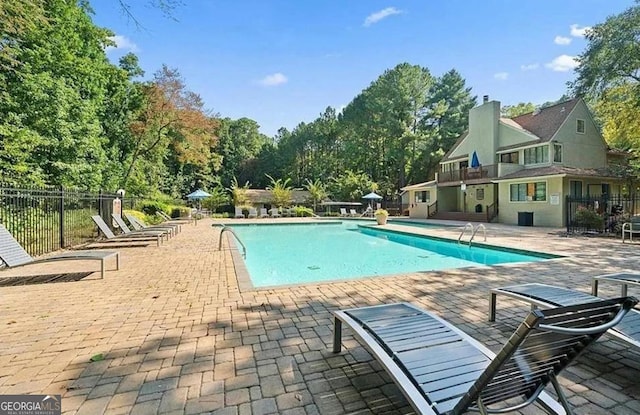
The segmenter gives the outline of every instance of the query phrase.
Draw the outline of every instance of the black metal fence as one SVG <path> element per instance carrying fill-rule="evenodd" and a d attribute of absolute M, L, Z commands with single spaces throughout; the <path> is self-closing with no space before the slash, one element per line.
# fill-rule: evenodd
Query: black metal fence
<path fill-rule="evenodd" d="M 566 216 L 567 232 L 588 232 L 611 233 L 621 233 L 621 228 L 623 223 L 629 220 L 630 217 L 640 214 L 640 195 L 599 195 L 601 196 L 583 197 L 574 197 L 568 196 L 566 199 Z"/>
<path fill-rule="evenodd" d="M 21 245 L 33 256 L 37 256 L 64 248 L 88 242 L 96 237 L 96 228 L 90 216 L 98 214 L 103 217 L 107 223 L 111 223 L 111 214 L 113 210 L 113 202 L 117 195 L 102 193 L 94 193 L 60 187 L 26 187 L 18 188 L 0 184 L 0 223 L 4 225 Z M 131 203 L 123 202 L 123 208 Z"/>

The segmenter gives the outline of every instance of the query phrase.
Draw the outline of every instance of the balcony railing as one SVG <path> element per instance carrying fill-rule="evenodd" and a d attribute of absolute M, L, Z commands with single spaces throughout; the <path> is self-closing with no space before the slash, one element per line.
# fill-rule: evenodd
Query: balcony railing
<path fill-rule="evenodd" d="M 483 165 L 477 168 L 465 168 L 457 170 L 447 171 L 442 171 L 438 173 L 438 182 L 442 183 L 447 182 L 455 182 L 494 178 L 498 176 L 498 165 Z"/>

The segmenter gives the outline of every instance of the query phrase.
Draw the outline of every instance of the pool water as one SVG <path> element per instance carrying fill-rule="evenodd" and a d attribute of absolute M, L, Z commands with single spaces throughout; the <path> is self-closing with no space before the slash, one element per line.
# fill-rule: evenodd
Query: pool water
<path fill-rule="evenodd" d="M 391 232 L 380 231 L 374 228 L 357 226 L 364 223 L 373 224 L 365 221 L 346 221 L 339 223 L 264 225 L 233 225 L 233 229 L 245 245 L 247 250 L 246 266 L 255 287 L 297 284 L 372 276 L 428 271 L 516 262 L 528 262 L 549 259 L 548 255 L 532 255 L 474 246 L 470 247 L 452 242 Z"/>

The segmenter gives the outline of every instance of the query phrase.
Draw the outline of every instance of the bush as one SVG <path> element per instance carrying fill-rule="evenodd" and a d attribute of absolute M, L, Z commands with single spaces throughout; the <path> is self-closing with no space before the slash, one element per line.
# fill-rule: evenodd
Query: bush
<path fill-rule="evenodd" d="M 295 216 L 300 217 L 309 217 L 313 216 L 313 209 L 307 207 L 301 206 L 295 206 L 292 208 Z"/>
<path fill-rule="evenodd" d="M 169 205 L 165 203 L 158 201 L 144 200 L 136 204 L 136 209 L 143 212 L 147 215 L 156 215 L 158 211 L 161 211 L 168 214 L 170 212 Z"/>
<path fill-rule="evenodd" d="M 189 217 L 191 212 L 191 208 L 184 206 L 171 206 L 168 213 L 172 218 L 187 217 Z"/>
<path fill-rule="evenodd" d="M 604 225 L 604 218 L 594 210 L 580 206 L 577 210 L 574 219 L 577 226 L 583 227 L 589 230 L 602 230 Z"/>

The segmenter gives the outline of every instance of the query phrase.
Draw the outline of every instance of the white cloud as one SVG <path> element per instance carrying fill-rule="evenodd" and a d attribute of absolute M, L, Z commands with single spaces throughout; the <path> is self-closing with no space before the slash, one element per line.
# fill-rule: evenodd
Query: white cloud
<path fill-rule="evenodd" d="M 394 7 L 389 7 L 371 14 L 367 16 L 363 24 L 363 26 L 367 27 L 378 22 L 387 17 L 398 14 L 402 14 L 402 11 L 397 9 Z"/>
<path fill-rule="evenodd" d="M 568 37 L 560 36 L 559 35 L 555 37 L 554 42 L 555 44 L 562 45 L 568 45 L 571 43 L 572 39 Z"/>
<path fill-rule="evenodd" d="M 521 65 L 521 67 L 520 67 L 522 71 L 528 71 L 535 70 L 539 68 L 539 63 L 533 63 L 531 64 Z"/>
<path fill-rule="evenodd" d="M 115 35 L 108 38 L 116 44 L 116 46 L 108 46 L 104 49 L 108 52 L 114 50 L 127 50 L 131 52 L 136 52 L 139 50 L 136 44 L 132 41 L 126 37 L 122 35 Z"/>
<path fill-rule="evenodd" d="M 555 58 L 550 62 L 544 65 L 548 68 L 554 71 L 562 72 L 566 72 L 575 68 L 580 65 L 577 60 L 577 56 L 571 56 L 564 54 Z"/>
<path fill-rule="evenodd" d="M 577 24 L 574 24 L 570 25 L 570 32 L 571 36 L 578 37 L 584 37 L 587 31 L 591 30 L 591 27 L 587 26 L 581 27 Z"/>
<path fill-rule="evenodd" d="M 494 74 L 494 78 L 498 80 L 507 80 L 509 75 L 507 72 L 500 72 Z"/>
<path fill-rule="evenodd" d="M 276 86 L 287 83 L 288 82 L 288 78 L 283 74 L 278 72 L 278 73 L 271 74 L 266 76 L 257 82 L 261 85 L 264 86 Z"/>

